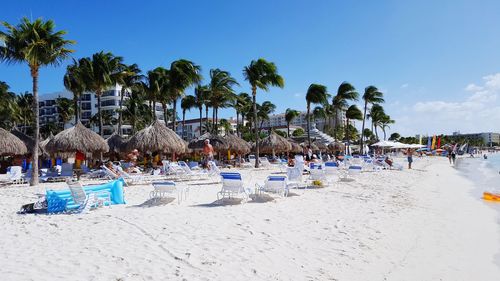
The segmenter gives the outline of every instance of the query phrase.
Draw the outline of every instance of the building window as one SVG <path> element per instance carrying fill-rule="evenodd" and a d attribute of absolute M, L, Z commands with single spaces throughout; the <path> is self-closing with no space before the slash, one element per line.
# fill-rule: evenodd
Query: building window
<path fill-rule="evenodd" d="M 115 100 L 107 100 L 105 101 L 101 101 L 101 106 L 113 106 L 117 105 L 117 101 Z"/>
<path fill-rule="evenodd" d="M 102 97 L 115 96 L 115 90 L 107 90 L 109 91 L 105 91 L 102 95 Z"/>
<path fill-rule="evenodd" d="M 91 110 L 91 103 L 89 102 L 82 102 L 81 105 L 81 109 L 84 110 Z"/>

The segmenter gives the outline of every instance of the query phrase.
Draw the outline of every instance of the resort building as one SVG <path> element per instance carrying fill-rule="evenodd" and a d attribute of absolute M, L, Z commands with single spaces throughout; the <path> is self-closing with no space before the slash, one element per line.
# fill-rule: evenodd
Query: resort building
<path fill-rule="evenodd" d="M 193 119 L 189 119 L 185 120 L 184 129 L 183 128 L 183 124 L 182 120 L 178 121 L 176 127 L 176 133 L 184 139 L 184 140 L 189 141 L 195 138 L 200 136 L 201 129 L 200 124 L 200 118 L 195 118 Z M 231 130 L 234 132 L 236 131 L 237 123 L 235 118 L 231 117 L 231 118 L 226 119 L 231 126 Z M 203 129 L 207 121 L 203 116 L 201 124 Z M 219 129 L 224 136 L 225 132 L 223 127 L 219 126 Z M 213 122 L 213 118 L 208 118 L 208 122 Z M 169 127 L 172 125 L 169 123 Z M 243 123 L 246 124 L 246 121 Z"/>
<path fill-rule="evenodd" d="M 500 145 L 500 133 L 487 132 L 477 133 L 462 134 L 458 131 L 459 132 L 453 132 L 452 137 L 463 137 L 468 139 L 477 140 L 482 140 L 485 146 L 495 146 Z"/>
<path fill-rule="evenodd" d="M 40 95 L 39 107 L 40 117 L 40 126 L 42 127 L 50 123 L 55 123 L 62 126 L 58 111 L 57 98 L 64 98 L 73 99 L 73 94 L 67 91 L 52 93 Z M 113 120 L 118 120 L 119 115 L 118 112 L 120 105 L 121 85 L 116 85 L 116 86 L 104 92 L 101 97 L 101 110 L 103 115 L 109 114 Z M 80 101 L 81 114 L 80 116 L 82 124 L 98 132 L 98 124 L 92 124 L 91 119 L 98 111 L 97 99 L 94 93 L 86 93 L 81 96 Z M 103 125 L 103 132 L 105 139 L 118 130 L 118 126 L 117 122 L 112 122 L 113 124 Z M 125 137 L 131 134 L 131 125 L 124 123 L 122 126 L 122 133 Z M 155 109 L 158 120 L 163 120 L 163 110 L 160 104 L 157 104 Z M 74 123 L 74 119 L 68 124 L 64 124 L 65 128 L 69 127 Z M 124 98 L 124 102 L 129 98 L 128 93 L 127 92 Z"/>

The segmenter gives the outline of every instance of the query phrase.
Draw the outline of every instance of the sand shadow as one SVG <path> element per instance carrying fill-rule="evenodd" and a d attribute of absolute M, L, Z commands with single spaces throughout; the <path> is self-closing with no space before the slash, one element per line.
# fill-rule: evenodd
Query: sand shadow
<path fill-rule="evenodd" d="M 219 207 L 236 205 L 240 205 L 243 200 L 243 198 L 226 198 L 224 199 L 220 199 L 215 201 L 211 203 L 206 204 L 202 204 L 192 205 L 192 207 Z"/>
<path fill-rule="evenodd" d="M 169 204 L 175 200 L 175 198 L 171 197 L 165 197 L 161 198 L 153 198 L 149 199 L 142 203 L 137 205 L 128 206 L 128 208 L 138 208 L 136 207 L 147 208 L 152 207 L 163 206 Z"/>
<path fill-rule="evenodd" d="M 340 177 L 339 182 L 353 182 L 356 180 L 353 178 L 341 178 Z"/>
<path fill-rule="evenodd" d="M 251 203 L 264 203 L 271 202 L 275 200 L 276 199 L 268 194 L 252 194 L 248 197 L 250 197 L 251 201 L 248 202 Z"/>

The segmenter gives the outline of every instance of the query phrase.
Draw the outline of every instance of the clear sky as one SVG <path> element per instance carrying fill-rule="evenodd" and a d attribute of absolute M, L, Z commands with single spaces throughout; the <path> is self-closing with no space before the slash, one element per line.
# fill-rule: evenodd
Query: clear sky
<path fill-rule="evenodd" d="M 396 121 L 391 130 L 406 135 L 421 133 L 449 133 L 455 130 L 464 132 L 483 131 L 500 131 L 500 102 L 496 99 L 500 91 L 500 1 L 491 0 L 389 1 L 336 1 L 322 0 L 312 1 L 272 0 L 232 1 L 228 0 L 196 1 L 31 1 L 25 0 L 2 3 L 0 19 L 15 24 L 24 16 L 35 18 L 54 19 L 58 29 L 68 30 L 67 39 L 76 40 L 74 57 L 79 58 L 103 50 L 125 57 L 125 63 L 136 63 L 145 71 L 161 66 L 168 67 L 171 61 L 181 58 L 189 59 L 202 66 L 206 78 L 210 68 L 220 68 L 231 72 L 241 84 L 237 92 L 249 92 L 249 88 L 242 76 L 242 69 L 253 59 L 261 57 L 276 63 L 286 83 L 285 89 L 272 89 L 267 93 L 258 91 L 258 101 L 270 100 L 277 105 L 277 113 L 288 108 L 305 109 L 304 94 L 310 83 L 322 83 L 334 94 L 341 81 L 350 81 L 361 93 L 367 85 L 375 85 L 385 93 L 386 111 Z M 0 64 L 0 80 L 8 82 L 14 92 L 31 91 L 31 81 L 27 67 Z M 47 93 L 63 90 L 62 77 L 66 67 L 62 66 L 42 69 L 40 80 L 40 92 Z M 233 116 L 234 112 L 228 109 L 221 113 L 223 117 Z M 189 117 L 197 116 L 194 110 Z"/>

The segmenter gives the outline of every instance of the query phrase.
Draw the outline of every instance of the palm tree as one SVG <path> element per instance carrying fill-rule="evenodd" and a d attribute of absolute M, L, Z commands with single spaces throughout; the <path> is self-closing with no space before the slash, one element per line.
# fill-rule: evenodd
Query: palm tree
<path fill-rule="evenodd" d="M 182 116 L 183 114 L 182 121 L 182 135 L 181 133 L 182 138 L 184 138 L 185 128 L 185 117 L 186 111 L 191 111 L 189 110 L 195 107 L 196 107 L 196 99 L 195 97 L 191 95 L 188 95 L 183 98 L 182 98 L 181 102 Z"/>
<path fill-rule="evenodd" d="M 300 115 L 300 112 L 296 110 L 288 108 L 287 108 L 285 112 L 285 119 L 287 123 L 287 137 L 290 137 L 290 124 L 294 119 Z"/>
<path fill-rule="evenodd" d="M 113 86 L 119 81 L 119 74 L 124 70 L 123 57 L 115 56 L 109 52 L 106 53 L 102 51 L 97 53 L 93 54 L 91 58 L 85 58 L 80 61 L 80 65 L 83 69 L 83 77 L 88 90 L 94 92 L 97 97 L 98 112 L 97 113 L 99 129 L 99 134 L 103 137 L 103 123 L 101 111 L 101 97 L 104 91 Z"/>
<path fill-rule="evenodd" d="M 215 132 L 217 132 L 218 109 L 223 108 L 227 106 L 229 101 L 233 99 L 234 95 L 233 86 L 239 85 L 235 79 L 231 76 L 229 72 L 218 69 L 210 69 L 210 81 L 208 85 L 211 95 L 210 103 L 213 108 L 214 112 L 214 116 Z"/>
<path fill-rule="evenodd" d="M 202 80 L 201 71 L 201 67 L 188 60 L 181 59 L 176 61 L 172 62 L 169 72 L 169 88 L 171 96 L 171 100 L 173 105 L 173 116 L 177 116 L 177 100 L 183 96 L 186 89 L 191 86 L 195 84 L 199 84 Z M 176 124 L 176 120 L 174 117 L 172 128 L 175 132 Z"/>
<path fill-rule="evenodd" d="M 229 133 L 233 133 L 231 132 L 232 130 L 231 123 L 226 119 L 220 119 L 220 123 L 221 129 L 224 129 L 224 134 L 226 137 Z"/>
<path fill-rule="evenodd" d="M 150 108 L 145 104 L 144 93 L 137 85 L 131 88 L 131 92 L 129 98 L 124 102 L 125 108 L 122 113 L 123 113 L 123 118 L 127 123 L 131 124 L 132 130 L 132 134 L 135 134 L 143 125 L 151 123 L 150 112 Z"/>
<path fill-rule="evenodd" d="M 17 107 L 14 107 L 15 111 L 13 112 L 16 117 L 16 120 L 23 124 L 23 133 L 27 134 L 26 130 L 28 127 L 32 127 L 34 120 L 35 112 L 31 109 L 34 102 L 34 96 L 30 93 L 26 92 L 18 95 L 17 94 L 15 102 L 17 105 Z"/>
<path fill-rule="evenodd" d="M 245 93 L 241 93 L 237 96 L 236 101 L 234 107 L 236 111 L 237 119 L 236 117 L 237 124 L 236 128 L 237 130 L 237 134 L 240 138 L 241 137 L 239 117 L 240 113 L 241 115 L 241 126 L 243 126 L 245 118 L 246 112 L 248 112 L 248 108 L 252 105 L 252 99 L 249 94 Z"/>
<path fill-rule="evenodd" d="M 198 108 L 199 112 L 199 125 L 200 135 L 204 134 L 203 133 L 202 128 L 202 115 L 203 105 L 208 102 L 207 97 L 208 87 L 206 86 L 199 85 L 195 88 L 194 95 L 195 103 L 195 107 Z M 208 107 L 207 110 L 208 112 Z"/>
<path fill-rule="evenodd" d="M 326 103 L 327 100 L 329 95 L 327 92 L 327 90 L 326 86 L 318 84 L 311 84 L 308 89 L 306 94 L 307 110 L 306 120 L 307 122 L 307 129 L 308 141 L 309 145 L 311 144 L 310 133 L 310 108 L 311 104 L 321 104 Z"/>
<path fill-rule="evenodd" d="M 65 74 L 63 78 L 63 82 L 65 87 L 68 91 L 72 92 L 73 96 L 74 109 L 73 110 L 75 118 L 75 124 L 78 123 L 80 117 L 80 113 L 79 100 L 81 96 L 84 92 L 86 88 L 81 67 L 78 60 L 73 60 L 73 64 L 68 65 Z"/>
<path fill-rule="evenodd" d="M 156 102 L 159 100 L 162 105 L 165 124 L 169 123 L 168 122 L 167 115 L 167 105 L 169 102 L 171 97 L 170 94 L 168 80 L 169 71 L 162 67 L 158 67 L 153 70 L 147 72 L 147 76 L 143 78 L 142 86 L 149 100 L 152 120 L 157 120 L 156 111 Z"/>
<path fill-rule="evenodd" d="M 318 119 L 325 119 L 325 123 L 326 121 L 326 113 L 325 109 L 321 106 L 317 106 L 313 109 L 312 114 L 312 116 L 315 123 L 316 123 Z"/>
<path fill-rule="evenodd" d="M 361 120 L 363 119 L 363 115 L 362 113 L 356 105 L 351 105 L 346 111 L 346 139 L 348 147 L 349 145 L 349 130 L 350 120 Z M 350 149 L 349 152 L 350 154 Z"/>
<path fill-rule="evenodd" d="M 71 106 L 74 104 L 72 100 L 62 97 L 60 97 L 56 99 L 57 110 L 60 120 L 57 121 L 61 122 L 61 126 L 62 124 L 62 129 L 64 129 L 65 124 L 69 122 L 74 115 L 74 111 L 75 109 Z"/>
<path fill-rule="evenodd" d="M 367 110 L 368 104 L 379 104 L 384 102 L 383 95 L 383 93 L 378 90 L 375 86 L 369 86 L 365 88 L 365 91 L 362 98 L 364 101 L 364 110 L 363 114 L 362 131 L 363 132 L 365 128 L 365 121 L 367 117 Z M 362 133 L 360 140 L 360 153 L 363 154 L 363 135 Z"/>
<path fill-rule="evenodd" d="M 379 140 L 378 134 L 377 127 L 380 121 L 385 114 L 384 110 L 382 106 L 378 104 L 374 104 L 371 108 L 370 110 L 370 114 L 369 114 L 372 121 L 372 124 L 373 130 L 371 130 L 375 132 L 376 139 Z"/>
<path fill-rule="evenodd" d="M 260 121 L 260 129 L 262 129 L 263 122 L 270 119 L 269 115 L 273 113 L 275 111 L 276 107 L 272 102 L 268 101 L 265 101 L 261 104 L 263 105 L 258 106 L 258 110 L 257 114 Z"/>
<path fill-rule="evenodd" d="M 261 58 L 261 59 L 251 61 L 250 65 L 246 66 L 243 71 L 244 78 L 249 82 L 252 92 L 252 96 L 254 124 L 254 131 L 256 147 L 256 155 L 258 158 L 259 152 L 259 131 L 257 127 L 257 114 L 256 103 L 257 87 L 267 92 L 270 86 L 276 86 L 282 88 L 284 87 L 284 80 L 278 73 L 277 68 L 274 63 L 266 61 L 267 60 Z M 259 161 L 255 161 L 255 167 L 258 168 L 259 166 Z"/>
<path fill-rule="evenodd" d="M 378 122 L 378 123 L 382 130 L 384 135 L 384 140 L 386 140 L 386 128 L 390 128 L 389 124 L 394 124 L 395 122 L 395 121 L 391 119 L 389 115 L 385 115 L 385 113 L 380 119 Z"/>
<path fill-rule="evenodd" d="M 131 88 L 135 86 L 142 78 L 142 75 L 140 75 L 141 70 L 139 68 L 137 64 L 132 64 L 130 65 L 125 65 L 121 73 L 117 76 L 118 82 L 121 86 L 120 99 L 119 109 L 118 126 L 118 134 L 122 137 L 123 113 L 123 108 L 124 98 L 127 93 L 127 91 L 131 91 Z"/>
<path fill-rule="evenodd" d="M 349 100 L 350 101 L 357 101 L 359 97 L 359 95 L 351 84 L 347 82 L 343 82 L 338 88 L 336 96 L 333 98 L 332 105 L 335 110 L 335 126 L 333 127 L 337 127 L 338 123 L 338 113 L 341 113 L 347 109 Z"/>
<path fill-rule="evenodd" d="M 40 68 L 48 65 L 58 65 L 70 55 L 73 51 L 67 48 L 69 45 L 74 44 L 74 41 L 64 39 L 65 31 L 54 31 L 55 24 L 52 20 L 45 21 L 38 19 L 32 22 L 28 18 L 24 17 L 16 27 L 6 22 L 1 22 L 7 31 L 0 31 L 0 37 L 4 43 L 0 47 L 0 61 L 5 61 L 9 63 L 27 63 L 30 69 L 30 73 L 32 78 L 34 122 L 34 136 L 32 160 L 32 177 L 30 183 L 31 186 L 39 184 L 38 171 L 39 121 L 38 90 L 38 81 Z"/>

